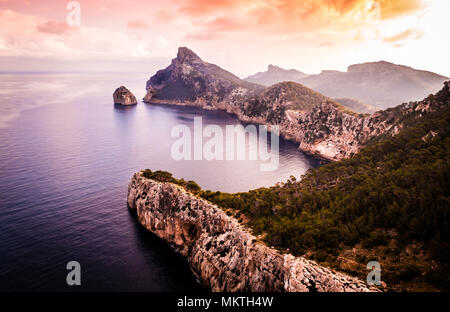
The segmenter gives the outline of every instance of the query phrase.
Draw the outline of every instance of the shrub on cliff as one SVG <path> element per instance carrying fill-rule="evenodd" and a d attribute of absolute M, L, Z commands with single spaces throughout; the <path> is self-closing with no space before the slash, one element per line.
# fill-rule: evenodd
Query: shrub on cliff
<path fill-rule="evenodd" d="M 142 176 L 146 178 L 161 182 L 168 182 L 176 184 L 182 186 L 188 190 L 189 191 L 195 193 L 199 192 L 201 189 L 199 185 L 194 181 L 190 180 L 191 181 L 186 181 L 183 179 L 177 179 L 173 177 L 172 173 L 165 171 L 158 170 L 153 172 L 153 171 L 149 169 L 146 169 L 142 171 Z"/>

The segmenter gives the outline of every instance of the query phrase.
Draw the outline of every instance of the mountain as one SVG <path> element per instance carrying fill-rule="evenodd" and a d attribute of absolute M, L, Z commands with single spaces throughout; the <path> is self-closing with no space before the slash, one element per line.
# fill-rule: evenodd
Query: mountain
<path fill-rule="evenodd" d="M 337 109 L 345 110 L 345 108 L 334 102 L 330 99 L 300 84 L 293 82 L 281 82 L 271 86 L 254 96 L 248 97 L 244 99 L 241 105 L 241 118 L 261 118 L 265 121 L 275 124 L 279 124 L 283 122 L 285 118 L 285 112 L 291 110 L 305 112 L 311 112 L 314 107 L 326 102 L 330 102 Z"/>
<path fill-rule="evenodd" d="M 181 103 L 213 108 L 224 107 L 225 103 L 229 102 L 231 96 L 240 96 L 253 93 L 263 89 L 263 87 L 243 80 L 216 65 L 205 62 L 198 57 L 194 52 L 185 47 L 180 47 L 176 56 L 167 68 L 158 71 L 147 83 L 147 90 L 146 101 L 155 100 L 177 103 Z"/>
<path fill-rule="evenodd" d="M 305 152 L 331 160 L 338 160 L 350 157 L 355 154 L 368 142 L 375 136 L 385 133 L 397 133 L 399 129 L 397 121 L 408 107 L 377 112 L 372 115 L 359 114 L 316 92 L 298 83 L 292 82 L 282 82 L 269 87 L 265 87 L 242 80 L 217 66 L 203 61 L 193 52 L 186 48 L 180 48 L 176 57 L 167 68 L 158 71 L 147 83 L 147 94 L 145 98 L 145 102 L 163 103 L 193 106 L 211 110 L 222 110 L 235 115 L 242 121 L 249 123 L 279 125 L 280 135 L 286 139 L 299 143 L 299 148 Z"/>
<path fill-rule="evenodd" d="M 264 72 L 259 72 L 244 79 L 246 81 L 266 86 L 269 86 L 280 82 L 287 81 L 297 81 L 308 76 L 308 75 L 298 70 L 292 69 L 287 70 L 277 66 L 272 65 L 268 65 L 268 70 Z"/>
<path fill-rule="evenodd" d="M 298 81 L 316 91 L 333 98 L 352 98 L 377 107 L 383 109 L 397 105 L 404 102 L 420 100 L 430 94 L 438 91 L 441 87 L 443 82 L 449 79 L 449 78 L 427 71 L 417 70 L 406 66 L 393 64 L 384 61 L 353 65 L 349 66 L 347 72 L 333 71 L 324 71 L 317 75 L 313 75 L 303 78 Z"/>

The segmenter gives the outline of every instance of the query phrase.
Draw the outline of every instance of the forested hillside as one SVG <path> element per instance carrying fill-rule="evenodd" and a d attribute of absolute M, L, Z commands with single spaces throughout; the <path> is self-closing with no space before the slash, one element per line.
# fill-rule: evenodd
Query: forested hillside
<path fill-rule="evenodd" d="M 425 99 L 442 103 L 444 108 L 440 111 L 428 113 L 414 112 L 406 117 L 403 122 L 405 126 L 396 136 L 385 135 L 376 138 L 352 158 L 328 164 L 316 170 L 311 170 L 298 182 L 294 177 L 283 184 L 268 188 L 262 188 L 244 193 L 231 194 L 205 191 L 200 195 L 224 208 L 233 208 L 248 217 L 248 223 L 258 234 L 264 234 L 264 240 L 269 244 L 287 249 L 296 255 L 305 255 L 332 266 L 358 274 L 365 274 L 365 264 L 371 260 L 378 260 L 385 269 L 384 279 L 389 287 L 411 287 L 418 289 L 429 283 L 440 288 L 450 288 L 450 247 L 449 243 L 450 205 L 450 187 L 449 183 L 450 163 L 449 145 L 450 119 L 449 87 L 447 83 L 445 88 L 437 94 Z M 361 252 L 347 253 L 355 247 Z M 346 255 L 352 258 L 345 261 Z"/>
<path fill-rule="evenodd" d="M 314 259 L 323 264 L 363 278 L 367 275 L 366 264 L 373 260 L 380 262 L 385 289 L 398 290 L 439 290 L 450 289 L 450 187 L 449 183 L 450 163 L 450 95 L 449 86 L 447 82 L 443 90 L 419 103 L 410 112 L 399 117 L 400 130 L 396 135 L 386 134 L 374 138 L 357 154 L 351 158 L 331 163 L 309 171 L 298 181 L 293 177 L 287 182 L 268 188 L 262 188 L 241 193 L 231 194 L 219 192 L 203 191 L 194 182 L 174 179 L 169 173 L 147 171 L 147 177 L 180 184 L 226 210 L 248 226 L 268 244 L 297 255 Z M 427 112 L 426 107 L 441 107 Z M 405 109 L 405 105 L 396 108 L 391 110 Z"/>

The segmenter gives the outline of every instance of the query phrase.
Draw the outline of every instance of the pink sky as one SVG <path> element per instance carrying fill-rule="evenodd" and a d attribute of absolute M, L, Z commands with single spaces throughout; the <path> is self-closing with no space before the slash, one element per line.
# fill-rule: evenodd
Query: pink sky
<path fill-rule="evenodd" d="M 81 8 L 81 25 L 69 26 L 66 21 L 68 1 L 56 0 L 0 0 L 0 70 L 60 70 L 142 71 L 151 73 L 159 68 L 166 66 L 175 55 L 178 46 L 189 46 L 205 60 L 219 65 L 242 77 L 265 69 L 270 64 L 299 69 L 307 73 L 316 73 L 324 69 L 345 70 L 348 65 L 361 62 L 383 60 L 427 70 L 450 76 L 450 63 L 448 59 L 449 43 L 444 31 L 450 29 L 450 22 L 446 15 L 450 8 L 450 1 L 444 0 L 263 0 L 250 1 L 234 0 L 170 0 L 166 1 L 122 0 L 99 0 L 79 1 Z"/>

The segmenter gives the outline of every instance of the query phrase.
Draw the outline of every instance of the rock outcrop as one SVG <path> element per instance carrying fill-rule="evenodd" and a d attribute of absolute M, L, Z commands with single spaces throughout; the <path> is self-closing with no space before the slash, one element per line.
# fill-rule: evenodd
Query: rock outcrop
<path fill-rule="evenodd" d="M 227 71 L 222 69 L 216 65 L 207 63 L 202 60 L 193 52 L 187 48 L 181 47 L 178 51 L 177 56 L 167 68 L 158 71 L 147 83 L 147 90 L 153 90 L 157 92 L 151 96 L 152 102 L 194 106 L 201 107 L 207 109 L 225 109 L 236 98 L 251 94 L 263 89 L 265 87 L 244 81 Z"/>
<path fill-rule="evenodd" d="M 153 88 L 151 86 L 147 88 L 147 90 L 146 94 L 143 99 L 144 102 L 146 103 L 150 103 L 153 97 L 156 95 L 157 91 Z"/>
<path fill-rule="evenodd" d="M 376 290 L 367 287 L 365 282 L 331 270 L 303 258 L 281 253 L 260 242 L 233 218 L 228 216 L 217 206 L 188 192 L 180 186 L 169 183 L 164 183 L 144 178 L 139 172 L 133 175 L 128 188 L 128 207 L 137 214 L 138 221 L 149 230 L 172 245 L 175 250 L 188 259 L 192 271 L 204 285 L 213 291 L 251 291 L 255 292 L 274 291 L 304 292 L 311 291 L 339 292 Z"/>
<path fill-rule="evenodd" d="M 122 105 L 126 106 L 129 105 L 133 105 L 137 104 L 137 101 L 135 96 L 126 87 L 122 86 L 118 87 L 113 94 L 114 104 Z"/>

